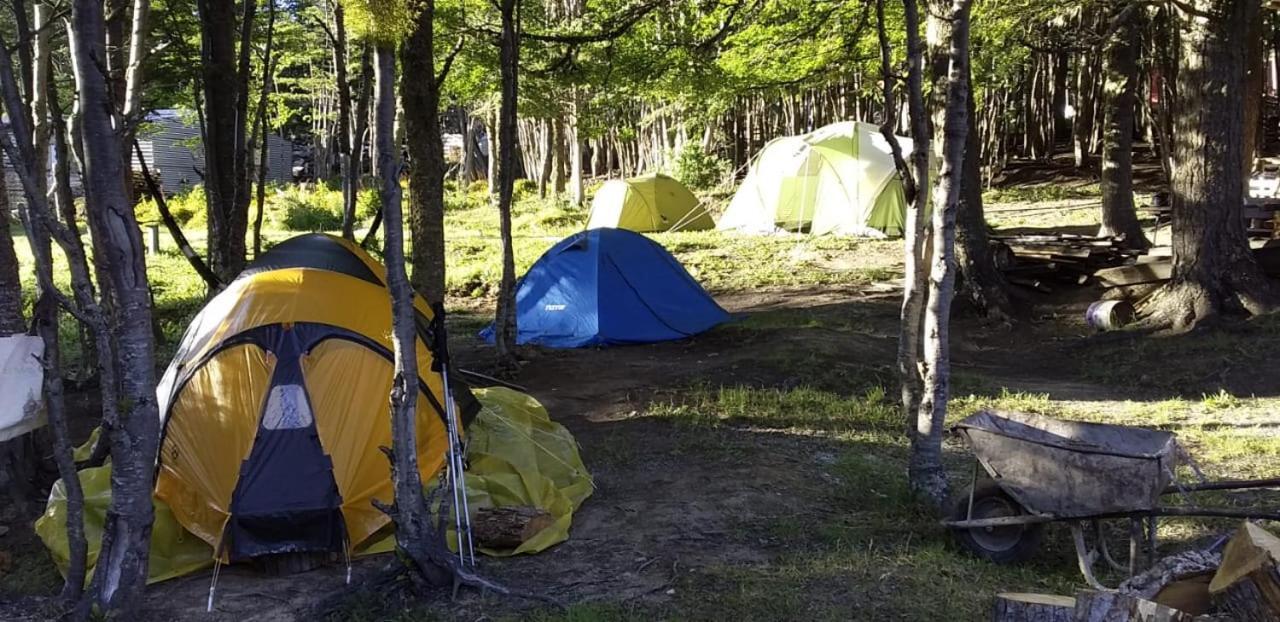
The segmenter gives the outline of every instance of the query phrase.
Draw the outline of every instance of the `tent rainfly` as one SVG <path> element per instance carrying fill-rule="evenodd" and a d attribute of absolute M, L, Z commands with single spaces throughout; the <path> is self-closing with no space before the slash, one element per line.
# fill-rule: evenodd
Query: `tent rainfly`
<path fill-rule="evenodd" d="M 784 231 L 881 237 L 901 235 L 905 220 L 906 202 L 903 187 L 892 158 L 889 145 L 874 124 L 849 121 L 825 126 L 808 134 L 778 138 L 768 143 L 756 157 L 739 189 L 718 224 L 718 229 L 758 233 Z M 913 146 L 910 138 L 898 137 L 904 157 L 909 157 Z"/>
<path fill-rule="evenodd" d="M 705 331 L 731 318 L 663 247 L 642 235 L 622 229 L 603 228 L 577 233 L 557 243 L 535 262 L 521 280 L 516 291 L 517 343 L 559 348 L 646 343 L 682 339 Z M 495 338 L 492 324 L 479 334 L 491 344 Z"/>
<path fill-rule="evenodd" d="M 195 316 L 156 391 L 163 423 L 155 495 L 169 505 L 181 526 L 210 545 L 217 557 L 231 562 L 289 553 L 342 553 L 357 549 L 390 521 L 370 502 L 393 499 L 389 463 L 377 448 L 392 445 L 388 396 L 393 374 L 390 303 L 384 267 L 356 245 L 336 237 L 312 233 L 285 241 L 258 259 Z M 414 298 L 419 327 L 417 346 L 421 393 L 417 406 L 418 466 L 425 482 L 443 467 L 448 444 L 441 375 L 432 371 L 431 310 L 420 296 Z M 461 419 L 469 420 L 480 407 L 470 392 L 460 385 L 454 391 Z"/>
<path fill-rule="evenodd" d="M 696 231 L 713 229 L 715 224 L 710 215 L 699 204 L 697 197 L 676 179 L 659 173 L 621 180 L 611 180 L 602 185 L 593 198 L 587 229 L 618 228 L 639 232 L 682 231 Z"/>

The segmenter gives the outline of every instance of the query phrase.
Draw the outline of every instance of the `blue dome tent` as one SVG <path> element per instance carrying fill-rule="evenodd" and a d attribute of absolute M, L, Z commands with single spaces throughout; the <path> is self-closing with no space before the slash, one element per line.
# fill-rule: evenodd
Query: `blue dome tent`
<path fill-rule="evenodd" d="M 699 334 L 731 318 L 663 247 L 644 236 L 624 229 L 600 228 L 571 235 L 544 253 L 521 279 L 516 291 L 517 343 L 539 345 L 556 348 L 645 343 L 679 339 Z M 491 325 L 480 332 L 480 337 L 493 344 L 495 330 Z"/>

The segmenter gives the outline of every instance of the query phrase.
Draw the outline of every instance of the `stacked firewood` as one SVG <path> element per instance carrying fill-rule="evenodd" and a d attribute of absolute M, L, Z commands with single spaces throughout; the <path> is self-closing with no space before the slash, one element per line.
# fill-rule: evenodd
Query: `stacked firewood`
<path fill-rule="evenodd" d="M 1131 263 L 1140 252 L 1124 248 L 1122 237 L 1095 236 L 1061 233 L 992 236 L 998 265 L 1011 283 L 1043 292 L 1051 292 L 1055 284 L 1084 284 L 1100 269 Z"/>

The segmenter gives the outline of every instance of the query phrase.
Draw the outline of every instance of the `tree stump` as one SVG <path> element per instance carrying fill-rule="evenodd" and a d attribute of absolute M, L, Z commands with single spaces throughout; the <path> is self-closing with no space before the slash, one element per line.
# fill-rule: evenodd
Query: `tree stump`
<path fill-rule="evenodd" d="M 479 510 L 472 522 L 472 532 L 477 543 L 483 547 L 495 549 L 514 549 L 555 522 L 554 516 L 544 510 L 530 506 L 514 506 L 512 507 L 486 508 Z"/>
<path fill-rule="evenodd" d="M 1224 553 L 1222 563 L 1209 588 L 1219 607 L 1239 622 L 1280 622 L 1280 538 L 1246 520 L 1228 544 Z"/>
<path fill-rule="evenodd" d="M 996 595 L 991 622 L 1073 622 L 1073 617 L 1076 606 L 1076 600 L 1070 597 L 1046 594 L 1024 593 L 1001 593 Z"/>
<path fill-rule="evenodd" d="M 1117 592 L 1085 590 L 1077 593 L 1073 622 L 1191 622 L 1195 619 L 1193 615 L 1133 595 Z"/>

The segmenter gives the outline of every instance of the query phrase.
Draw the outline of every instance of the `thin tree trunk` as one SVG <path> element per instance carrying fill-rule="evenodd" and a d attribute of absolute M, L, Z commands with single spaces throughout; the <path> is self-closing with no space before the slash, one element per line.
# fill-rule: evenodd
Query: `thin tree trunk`
<path fill-rule="evenodd" d="M 499 114 L 498 205 L 502 251 L 502 270 L 495 316 L 495 340 L 499 367 L 515 369 L 515 350 L 517 329 L 515 307 L 515 269 L 512 239 L 512 222 L 511 213 L 516 162 L 515 157 L 518 93 L 519 37 L 519 0 L 500 0 L 502 31 L 500 43 L 501 105 Z"/>
<path fill-rule="evenodd" d="M 1174 162 L 1172 228 L 1173 267 L 1170 282 L 1143 309 L 1149 324 L 1183 330 L 1225 312 L 1261 313 L 1274 309 L 1280 298 L 1250 252 L 1241 216 L 1242 201 L 1244 106 L 1238 94 L 1244 89 L 1245 45 L 1240 39 L 1251 20 L 1258 19 L 1258 5 L 1248 0 L 1196 0 L 1187 4 L 1198 14 L 1185 15 L 1172 132 Z"/>
<path fill-rule="evenodd" d="M 913 171 L 905 170 L 905 163 L 897 163 L 904 178 L 912 180 L 904 236 L 904 277 L 897 364 L 901 387 L 901 403 L 909 435 L 914 435 L 922 388 L 920 373 L 920 338 L 925 298 L 926 262 L 924 258 L 927 220 L 924 216 L 929 194 L 923 190 L 929 187 L 929 157 L 932 139 L 923 94 L 923 71 L 924 51 L 920 35 L 919 11 L 916 0 L 903 0 L 908 64 L 907 98 L 913 147 L 911 162 Z M 886 117 L 892 107 L 891 80 L 884 80 Z M 889 57 L 887 36 L 881 24 L 882 65 L 886 65 Z M 881 132 L 896 145 L 896 137 L 883 126 Z M 881 0 L 877 8 L 883 12 Z M 886 66 L 882 69 L 886 74 L 890 69 Z"/>
<path fill-rule="evenodd" d="M 258 145 L 259 152 L 256 189 L 257 193 L 256 211 L 253 226 L 253 255 L 255 259 L 261 254 L 262 246 L 261 228 L 263 223 L 265 202 L 265 188 L 268 166 L 270 126 L 268 116 L 268 96 L 271 89 L 273 68 L 272 63 L 273 43 L 276 8 L 274 1 L 268 1 L 268 19 L 263 60 L 262 85 L 257 108 Z"/>
<path fill-rule="evenodd" d="M 359 91 L 356 103 L 354 125 L 352 138 L 353 164 L 352 171 L 354 184 L 358 191 L 362 185 L 361 181 L 367 166 L 371 166 L 365 158 L 365 146 L 369 139 L 369 111 L 372 98 L 374 75 L 372 57 L 372 47 L 367 44 L 362 47 L 360 80 L 358 85 Z"/>
<path fill-rule="evenodd" d="M 414 77 L 404 81 L 401 94 L 404 111 L 409 154 L 413 164 L 409 172 L 409 221 L 413 238 L 411 257 L 413 286 L 430 303 L 443 302 L 445 293 L 444 183 L 445 165 L 439 118 L 439 87 L 435 76 L 434 30 L 435 0 L 426 0 L 414 23 L 414 28 L 404 43 L 401 54 L 405 75 Z"/>
<path fill-rule="evenodd" d="M 229 282 L 242 270 L 244 262 L 247 213 L 242 219 L 237 212 L 237 177 L 244 177 L 244 171 L 235 166 L 241 160 L 236 151 L 238 133 L 245 129 L 236 123 L 241 117 L 237 111 L 239 81 L 235 48 L 235 4 L 233 0 L 198 0 L 197 5 L 201 22 L 203 99 L 205 103 L 204 183 L 208 213 L 208 247 L 209 265 L 223 282 Z"/>
<path fill-rule="evenodd" d="M 1149 244 L 1138 220 L 1133 200 L 1132 175 L 1132 141 L 1136 100 L 1137 65 L 1136 60 L 1140 38 L 1139 13 L 1135 10 L 1122 10 L 1121 21 L 1104 45 L 1104 81 L 1103 92 L 1105 112 L 1101 170 L 1102 222 L 1099 235 L 1124 236 L 1124 247 L 1144 250 Z"/>
<path fill-rule="evenodd" d="M 982 315 L 995 322 L 1010 322 L 1015 314 L 1004 275 L 996 268 L 991 250 L 982 201 L 980 147 L 975 127 L 975 106 L 969 85 L 971 81 L 966 62 L 964 75 L 967 111 L 965 116 L 970 126 L 965 133 L 967 145 L 963 150 L 965 162 L 956 179 L 962 189 L 955 217 L 958 267 L 963 278 L 962 293 Z M 951 23 L 943 17 L 950 9 L 945 0 L 934 3 L 928 19 L 930 79 L 932 83 L 932 115 L 936 132 L 945 124 L 949 74 L 954 69 L 951 61 L 952 45 Z M 936 142 L 932 145 L 940 158 L 945 144 Z M 1044 117 L 1051 126 L 1054 115 L 1050 112 Z"/>
<path fill-rule="evenodd" d="M 340 171 L 343 194 L 343 214 L 342 233 L 344 238 L 354 241 L 354 227 L 357 198 L 357 189 L 352 178 L 358 179 L 358 174 L 354 169 L 352 153 L 353 147 L 353 138 L 351 132 L 351 101 L 347 67 L 348 56 L 347 51 L 348 44 L 345 25 L 345 16 L 342 2 L 334 2 L 334 36 L 332 53 L 335 70 L 338 105 L 338 118 L 337 137 L 339 144 Z"/>
<path fill-rule="evenodd" d="M 0 337 L 26 332 L 26 322 L 23 309 L 22 287 L 18 261 L 11 232 L 12 217 L 8 193 L 5 183 L 4 175 L 0 174 L 0 223 L 5 228 L 0 234 Z M 0 170 L 3 170 L 3 161 L 0 159 Z"/>
<path fill-rule="evenodd" d="M 923 393 L 920 405 L 916 433 L 912 438 L 909 467 L 911 489 L 939 510 L 946 501 L 948 492 L 946 473 L 941 461 L 941 445 L 949 393 L 949 318 L 955 278 L 955 224 L 957 207 L 961 197 L 961 179 L 969 130 L 967 73 L 969 57 L 968 40 L 969 0 L 953 0 L 948 15 L 951 27 L 950 68 L 946 85 L 946 101 L 943 126 L 943 150 L 940 176 L 934 189 L 932 218 L 933 242 L 923 341 Z"/>
<path fill-rule="evenodd" d="M 1093 57 L 1089 54 L 1080 54 L 1077 61 L 1077 79 L 1075 113 L 1073 120 L 1073 144 L 1074 164 L 1077 169 L 1087 169 L 1091 164 L 1090 146 L 1094 123 L 1092 94 L 1094 90 Z M 1087 23 L 1092 24 L 1092 11 L 1085 10 Z"/>
<path fill-rule="evenodd" d="M 40 297 L 34 306 L 35 312 L 33 319 L 36 334 L 40 336 L 44 349 L 41 361 L 43 369 L 43 392 L 49 425 L 54 434 L 54 459 L 66 493 L 66 530 L 68 542 L 68 564 L 60 597 L 69 602 L 74 602 L 81 597 L 85 583 L 87 560 L 87 541 L 84 529 L 84 497 L 72 454 L 72 444 L 69 436 L 63 386 L 59 332 L 58 293 L 54 284 L 50 233 L 38 218 L 30 215 L 24 219 L 28 240 L 35 263 L 35 268 Z M 28 203 L 32 211 L 40 208 Z"/>
<path fill-rule="evenodd" d="M 75 0 L 72 5 L 72 26 L 77 39 L 73 57 L 84 147 L 84 178 L 88 199 L 87 212 L 95 246 L 101 247 L 102 272 L 108 277 L 102 288 L 110 290 L 114 314 L 112 325 L 120 363 L 120 403 L 125 409 L 118 428 L 110 430 L 112 463 L 112 500 L 107 515 L 102 543 L 91 589 L 93 600 L 105 612 L 130 610 L 145 586 L 153 511 L 151 495 L 159 432 L 159 416 L 155 394 L 155 362 L 151 304 L 142 240 L 124 182 L 124 151 L 112 120 L 108 86 L 95 60 L 105 57 L 105 36 L 102 4 L 94 0 Z"/>
<path fill-rule="evenodd" d="M 390 395 L 393 447 L 390 456 L 394 493 L 394 505 L 389 511 L 394 521 L 397 547 L 432 583 L 440 583 L 449 576 L 429 557 L 428 550 L 441 545 L 431 540 L 438 536 L 432 528 L 423 495 L 418 465 L 416 424 L 420 390 L 416 347 L 417 335 L 412 289 L 406 275 L 401 197 L 399 152 L 394 139 L 395 101 L 395 51 L 391 44 L 381 43 L 376 48 L 376 114 L 377 168 L 381 183 L 381 196 L 385 235 L 384 256 L 386 260 L 388 286 L 392 300 L 392 339 L 395 355 L 394 378 Z M 424 13 L 429 21 L 432 12 L 429 7 Z M 426 77 L 434 82 L 434 73 L 428 73 Z"/>

